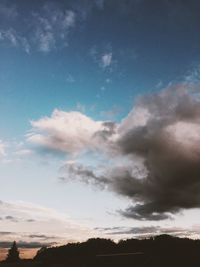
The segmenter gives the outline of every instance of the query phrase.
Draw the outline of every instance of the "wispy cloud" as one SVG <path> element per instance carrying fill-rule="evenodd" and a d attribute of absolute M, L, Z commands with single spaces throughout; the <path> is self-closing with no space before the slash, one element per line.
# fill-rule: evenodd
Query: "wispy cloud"
<path fill-rule="evenodd" d="M 185 82 L 191 84 L 199 83 L 200 81 L 200 65 L 198 65 L 194 67 L 187 72 L 184 78 Z"/>
<path fill-rule="evenodd" d="M 6 146 L 7 146 L 1 139 L 0 141 L 0 159 L 6 156 Z"/>
<path fill-rule="evenodd" d="M 8 1 L 7 3 L 3 1 L 0 4 L 0 17 L 5 19 L 12 20 L 16 19 L 18 15 L 18 12 L 16 6 L 11 3 L 8 4 Z"/>
<path fill-rule="evenodd" d="M 77 110 L 81 112 L 81 113 L 85 113 L 86 109 L 85 105 L 84 105 L 79 102 L 78 102 L 76 106 Z"/>
<path fill-rule="evenodd" d="M 104 8 L 105 2 L 105 0 L 96 0 L 94 1 L 97 7 L 101 10 L 105 9 Z"/>
<path fill-rule="evenodd" d="M 14 203 L 12 202 L 8 202 L 0 201 L 0 208 L 1 218 L 0 223 L 1 231 L 0 235 L 1 237 L 1 241 L 11 242 L 13 240 L 26 242 L 48 242 L 55 243 L 55 238 L 57 243 L 60 243 L 69 241 L 82 239 L 86 239 L 89 234 L 90 229 L 76 222 L 69 218 L 66 214 L 60 213 L 52 209 L 30 203 L 24 202 L 19 201 Z"/>
<path fill-rule="evenodd" d="M 111 68 L 116 62 L 116 60 L 113 60 L 113 55 L 112 48 L 110 44 L 106 44 L 108 45 L 102 47 L 100 46 L 94 46 L 89 50 L 90 55 L 95 63 L 99 65 L 103 70 L 109 70 L 113 69 Z"/>
<path fill-rule="evenodd" d="M 105 68 L 109 67 L 112 63 L 112 53 L 106 53 L 102 55 L 101 60 L 101 64 L 103 68 Z"/>
<path fill-rule="evenodd" d="M 19 157 L 26 157 L 33 154 L 33 151 L 29 149 L 26 148 L 22 149 L 24 148 L 20 149 L 19 149 L 14 152 L 15 155 Z"/>
<path fill-rule="evenodd" d="M 22 48 L 25 52 L 29 54 L 33 50 L 37 49 L 38 51 L 47 53 L 55 49 L 59 49 L 68 46 L 68 36 L 71 29 L 74 28 L 76 20 L 76 15 L 74 11 L 69 9 L 63 9 L 58 5 L 51 3 L 51 4 L 42 6 L 42 7 L 34 12 L 31 10 L 27 13 L 28 19 L 28 23 L 24 25 L 23 32 L 15 24 L 10 22 L 10 17 L 15 21 L 18 15 L 17 9 L 13 6 L 0 5 L 0 15 L 5 17 L 9 17 L 9 21 L 4 25 L 3 23 L 0 29 L 0 42 L 8 43 L 12 46 Z M 19 15 L 19 20 L 21 18 Z M 22 23 L 24 21 L 19 21 Z"/>
<path fill-rule="evenodd" d="M 112 120 L 123 110 L 119 107 L 115 106 L 113 107 L 109 110 L 100 111 L 102 112 L 100 113 L 102 117 L 106 118 L 104 119 Z"/>
<path fill-rule="evenodd" d="M 67 74 L 66 78 L 66 82 L 70 83 L 74 83 L 75 81 L 74 75 L 73 77 L 71 74 Z"/>
<path fill-rule="evenodd" d="M 30 44 L 27 39 L 27 38 L 21 36 L 17 31 L 12 28 L 8 28 L 10 29 L 2 30 L 0 28 L 0 42 L 2 42 L 9 43 L 11 46 L 16 47 L 21 47 L 28 55 L 30 52 Z"/>
<path fill-rule="evenodd" d="M 33 16 L 34 21 L 33 24 L 34 40 L 36 45 L 40 51 L 45 52 L 49 52 L 53 49 L 58 48 L 62 44 L 63 46 L 67 46 L 67 39 L 69 30 L 75 26 L 76 14 L 71 10 L 61 10 L 60 8 L 53 6 L 47 6 L 46 4 L 40 13 L 34 13 Z"/>
<path fill-rule="evenodd" d="M 4 164 L 18 163 L 22 161 L 23 160 L 30 160 L 34 154 L 34 150 L 32 150 L 23 142 L 18 142 L 14 140 L 4 141 L 0 140 L 0 163 Z"/>

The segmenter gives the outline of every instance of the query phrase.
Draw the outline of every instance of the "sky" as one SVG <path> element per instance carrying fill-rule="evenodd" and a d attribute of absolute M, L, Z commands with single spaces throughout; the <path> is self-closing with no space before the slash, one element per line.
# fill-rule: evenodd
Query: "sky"
<path fill-rule="evenodd" d="M 115 240 L 166 233 L 198 239 L 200 231 L 200 151 L 199 147 L 200 139 L 200 37 L 199 33 L 200 17 L 200 4 L 195 0 L 123 0 L 42 0 L 38 1 L 16 0 L 0 0 L 0 208 L 0 248 L 3 256 L 13 240 L 18 242 L 24 257 L 30 257 L 30 251 L 34 252 L 40 247 L 85 240 L 91 237 L 105 237 Z"/>

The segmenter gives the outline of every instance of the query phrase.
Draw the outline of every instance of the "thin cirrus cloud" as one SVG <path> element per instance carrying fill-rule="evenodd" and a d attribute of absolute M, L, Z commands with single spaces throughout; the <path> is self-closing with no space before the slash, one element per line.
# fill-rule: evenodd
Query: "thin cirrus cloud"
<path fill-rule="evenodd" d="M 11 28 L 3 30 L 0 29 L 0 42 L 4 42 L 7 43 L 7 42 L 13 47 L 21 47 L 28 55 L 30 52 L 30 48 L 31 50 L 30 44 L 27 39 L 27 38 L 20 35 L 15 29 Z"/>
<path fill-rule="evenodd" d="M 3 2 L 1 3 L 0 4 L 0 17 L 6 20 L 13 20 L 17 18 L 19 14 L 18 15 L 18 11 L 15 5 L 11 5 L 7 3 Z"/>
<path fill-rule="evenodd" d="M 57 5 L 44 5 L 39 8 L 35 11 L 31 10 L 27 13 L 28 19 L 28 23 L 24 24 L 24 22 L 20 20 L 19 12 L 15 6 L 9 5 L 9 6 L 1 4 L 0 9 L 0 15 L 2 12 L 2 16 L 9 18 L 8 22 L 0 27 L 0 43 L 8 44 L 13 47 L 22 49 L 29 54 L 32 50 L 36 50 L 42 52 L 47 53 L 53 50 L 61 48 L 68 46 L 68 36 L 71 29 L 74 28 L 76 20 L 76 15 L 74 11 L 70 9 L 62 9 Z M 17 28 L 17 22 L 23 23 L 26 30 L 22 32 L 18 26 Z M 12 21 L 16 21 L 15 25 Z M 9 20 L 11 16 L 12 20 Z"/>
<path fill-rule="evenodd" d="M 185 84 L 170 87 L 158 93 L 148 95 L 138 98 L 132 110 L 120 123 L 95 121 L 80 113 L 56 111 L 51 116 L 32 122 L 33 130 L 28 137 L 29 141 L 43 147 L 68 154 L 79 153 L 85 149 L 91 150 L 95 148 L 98 153 L 104 156 L 108 163 L 102 167 L 100 172 L 77 162 L 63 166 L 62 181 L 70 177 L 105 188 L 130 199 L 133 204 L 126 209 L 119 211 L 122 216 L 139 220 L 162 220 L 171 218 L 182 210 L 200 207 L 200 199 L 199 195 L 200 185 L 199 179 L 200 171 L 199 149 L 200 135 L 200 104 L 193 91 Z M 197 87 L 194 92 L 198 92 Z"/>
<path fill-rule="evenodd" d="M 1 230 L 0 234 L 2 242 L 10 242 L 14 240 L 22 242 L 22 241 L 27 244 L 31 242 L 44 243 L 55 243 L 55 238 L 57 243 L 65 243 L 71 241 L 81 240 L 85 240 L 92 232 L 89 228 L 82 226 L 78 223 L 72 220 L 64 214 L 48 208 L 30 203 L 24 202 L 19 201 L 14 203 L 10 202 L 0 201 L 0 209 L 1 217 L 0 224 Z M 9 232 L 5 229 L 9 228 Z"/>
<path fill-rule="evenodd" d="M 43 234 L 31 233 L 32 234 L 21 232 L 17 232 L 19 231 L 13 232 L 1 231 L 0 234 L 1 240 L 0 245 L 0 249 L 5 248 L 10 248 L 12 244 L 13 240 L 13 239 L 18 240 L 17 245 L 21 248 L 31 249 L 36 248 L 40 248 L 43 246 L 51 246 L 56 244 L 55 240 L 60 238 L 59 236 L 55 236 Z M 26 241 L 22 241 L 23 238 Z"/>
<path fill-rule="evenodd" d="M 46 5 L 39 13 L 34 13 L 33 15 L 34 21 L 33 25 L 34 39 L 35 43 L 39 50 L 40 51 L 45 52 L 49 52 L 59 46 L 61 42 L 63 46 L 67 46 L 67 39 L 69 32 L 69 30 L 75 26 L 76 15 L 74 14 L 76 13 L 71 10 L 64 10 L 64 11 L 58 8 L 52 7 L 50 7 Z"/>
<path fill-rule="evenodd" d="M 0 142 L 0 159 L 6 156 L 6 145 L 1 139 Z"/>

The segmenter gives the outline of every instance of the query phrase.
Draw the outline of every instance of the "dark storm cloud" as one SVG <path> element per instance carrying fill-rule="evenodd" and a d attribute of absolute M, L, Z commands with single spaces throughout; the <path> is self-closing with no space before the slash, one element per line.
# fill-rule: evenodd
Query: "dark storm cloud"
<path fill-rule="evenodd" d="M 140 220 L 160 220 L 171 218 L 173 214 L 179 212 L 183 209 L 200 208 L 200 107 L 200 103 L 197 99 L 198 90 L 195 87 L 195 95 L 188 90 L 185 85 L 179 85 L 167 89 L 157 94 L 153 94 L 139 98 L 133 109 L 129 114 L 118 126 L 117 130 L 113 131 L 116 126 L 111 124 L 109 136 L 117 133 L 117 137 L 112 141 L 115 145 L 117 157 L 122 159 L 127 158 L 129 162 L 128 164 L 115 167 L 107 167 L 101 175 L 97 175 L 95 171 L 76 164 L 65 166 L 65 170 L 69 177 L 78 179 L 87 183 L 92 183 L 106 188 L 126 197 L 128 197 L 133 201 L 133 205 L 120 212 L 123 216 Z M 142 178 L 135 172 L 137 157 L 143 161 Z M 106 137 L 108 133 L 100 132 L 99 134 Z"/>
<path fill-rule="evenodd" d="M 138 155 L 144 158 L 144 163 L 148 174 L 145 179 L 137 179 L 130 174 L 124 179 L 120 179 L 121 184 L 120 187 L 121 193 L 139 201 L 140 203 L 133 206 L 122 212 L 123 216 L 139 219 L 156 220 L 165 219 L 170 215 L 167 213 L 176 213 L 182 209 L 195 208 L 200 207 L 200 150 L 199 146 L 200 140 L 200 103 L 187 92 L 186 88 L 182 87 L 174 87 L 155 95 L 153 95 L 141 98 L 137 105 L 142 108 L 148 111 L 148 117 L 143 125 L 132 127 L 119 138 L 119 146 L 122 153 L 127 154 L 131 156 Z M 132 116 L 128 117 L 126 123 L 131 123 L 134 115 L 134 110 Z M 126 186 L 133 184 L 132 191 Z"/>
<path fill-rule="evenodd" d="M 69 163 L 71 164 L 66 164 L 62 167 L 60 171 L 65 175 L 67 172 L 67 176 L 63 176 L 59 178 L 60 180 L 61 181 L 78 180 L 87 184 L 92 184 L 99 187 L 103 188 L 108 184 L 110 183 L 109 179 L 103 176 L 99 176 L 95 174 L 95 173 L 92 169 L 79 164 Z"/>
<path fill-rule="evenodd" d="M 116 133 L 116 123 L 108 121 L 109 122 L 103 122 L 102 125 L 103 130 L 102 128 L 102 130 L 97 132 L 94 134 L 94 138 L 98 138 L 103 140 L 101 141 L 107 141 L 112 135 Z"/>

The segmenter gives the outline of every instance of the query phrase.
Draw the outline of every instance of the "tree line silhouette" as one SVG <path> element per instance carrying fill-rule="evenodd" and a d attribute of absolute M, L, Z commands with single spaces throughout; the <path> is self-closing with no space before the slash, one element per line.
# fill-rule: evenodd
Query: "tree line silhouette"
<path fill-rule="evenodd" d="M 70 243 L 63 246 L 46 248 L 44 247 L 39 250 L 33 260 L 25 265 L 22 264 L 23 260 L 19 261 L 19 255 L 17 252 L 16 242 L 9 251 L 8 256 L 4 263 L 8 263 L 17 261 L 18 265 L 8 265 L 11 266 L 25 266 L 52 267 L 56 266 L 63 267 L 120 267 L 138 267 L 143 266 L 158 267 L 173 267 L 200 266 L 200 240 L 194 240 L 186 238 L 180 238 L 167 235 L 160 235 L 160 236 L 144 239 L 132 239 L 122 240 L 116 243 L 109 239 L 94 238 L 81 243 Z"/>

